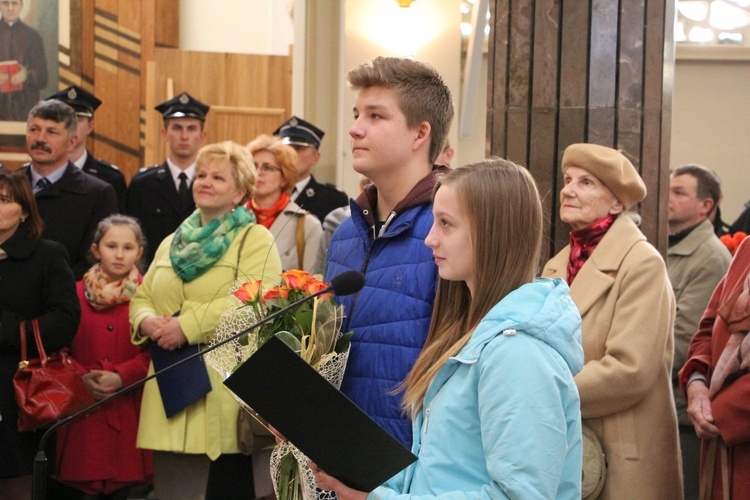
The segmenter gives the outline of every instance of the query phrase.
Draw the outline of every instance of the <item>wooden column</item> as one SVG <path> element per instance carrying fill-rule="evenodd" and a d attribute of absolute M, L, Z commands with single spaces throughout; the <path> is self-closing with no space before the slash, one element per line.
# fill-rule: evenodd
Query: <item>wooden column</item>
<path fill-rule="evenodd" d="M 550 238 L 549 257 L 567 244 L 569 228 L 559 221 L 559 193 L 562 183 L 559 166 L 563 151 L 570 144 L 578 142 L 596 143 L 621 150 L 639 170 L 649 193 L 639 209 L 644 221 L 640 227 L 651 243 L 665 255 L 667 238 L 667 210 L 669 155 L 674 58 L 673 33 L 676 0 L 490 0 L 491 13 L 487 129 L 490 154 L 501 156 L 528 167 L 537 181 L 548 218 L 546 233 Z"/>

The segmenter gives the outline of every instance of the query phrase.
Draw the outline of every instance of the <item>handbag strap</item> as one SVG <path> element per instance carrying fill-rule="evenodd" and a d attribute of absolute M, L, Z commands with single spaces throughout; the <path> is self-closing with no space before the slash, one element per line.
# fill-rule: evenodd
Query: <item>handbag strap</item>
<path fill-rule="evenodd" d="M 304 264 L 305 242 L 304 228 L 306 211 L 297 217 L 296 238 L 296 243 L 298 259 L 298 269 L 302 270 Z"/>
<path fill-rule="evenodd" d="M 239 267 L 241 259 L 242 253 L 246 239 L 249 233 L 252 228 L 253 224 L 250 224 L 243 235 L 238 248 L 237 258 L 237 262 L 235 267 L 234 280 L 236 281 L 238 277 Z"/>
<path fill-rule="evenodd" d="M 730 498 L 729 489 L 728 466 L 728 449 L 719 436 L 709 441 L 700 477 L 699 496 L 699 500 L 711 500 L 712 498 L 714 480 L 717 455 L 719 456 L 722 479 L 722 498 L 726 499 Z"/>
<path fill-rule="evenodd" d="M 35 340 L 42 365 L 45 365 L 47 361 L 47 355 L 43 345 L 37 319 L 32 319 L 31 322 Z M 26 322 L 21 320 L 20 325 L 21 363 L 28 363 L 28 357 L 26 333 Z"/>

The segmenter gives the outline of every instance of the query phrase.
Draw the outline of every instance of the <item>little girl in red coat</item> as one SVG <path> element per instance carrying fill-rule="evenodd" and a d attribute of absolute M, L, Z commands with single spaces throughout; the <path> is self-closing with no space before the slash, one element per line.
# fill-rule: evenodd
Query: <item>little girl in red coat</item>
<path fill-rule="evenodd" d="M 146 376 L 150 358 L 147 349 L 131 344 L 128 312 L 130 300 L 142 279 L 136 264 L 141 257 L 145 243 L 143 234 L 136 219 L 121 215 L 113 215 L 101 221 L 97 228 L 91 250 L 97 262 L 77 284 L 77 292 L 81 305 L 81 323 L 71 346 L 71 353 L 78 364 L 86 385 L 95 399 L 100 400 Z M 138 389 L 111 401 L 90 415 L 58 430 L 56 480 L 83 492 L 81 498 L 112 499 L 125 498 L 131 486 L 151 483 L 153 474 L 152 452 L 135 447 L 142 390 Z"/>

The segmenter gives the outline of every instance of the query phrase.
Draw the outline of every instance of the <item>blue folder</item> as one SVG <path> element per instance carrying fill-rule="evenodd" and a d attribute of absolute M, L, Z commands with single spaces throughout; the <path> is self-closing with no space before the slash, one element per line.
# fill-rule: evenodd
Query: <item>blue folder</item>
<path fill-rule="evenodd" d="M 212 390 L 206 366 L 202 356 L 198 356 L 156 377 L 157 382 L 167 418 L 171 418 L 202 398 Z M 200 345 L 187 344 L 181 348 L 171 351 L 162 348 L 155 342 L 150 342 L 149 347 L 155 372 L 163 369 L 200 351 Z"/>

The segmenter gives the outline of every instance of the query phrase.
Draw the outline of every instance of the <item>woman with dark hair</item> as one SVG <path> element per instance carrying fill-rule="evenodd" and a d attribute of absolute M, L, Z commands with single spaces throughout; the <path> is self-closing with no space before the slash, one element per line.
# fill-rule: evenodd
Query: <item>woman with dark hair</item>
<path fill-rule="evenodd" d="M 0 492 L 6 498 L 30 498 L 33 461 L 42 435 L 42 431 L 20 433 L 17 426 L 18 416 L 12 381 L 20 360 L 20 323 L 25 322 L 29 357 L 38 357 L 30 320 L 37 318 L 45 350 L 52 353 L 70 345 L 79 323 L 80 309 L 75 289 L 75 282 L 67 254 L 63 246 L 51 241 L 40 239 L 43 224 L 27 177 L 21 173 L 0 168 L 0 444 Z"/>
<path fill-rule="evenodd" d="M 580 403 L 573 377 L 583 366 L 579 315 L 563 280 L 535 279 L 542 245 L 543 212 L 536 185 L 526 169 L 506 160 L 492 159 L 440 174 L 433 195 L 434 223 L 424 243 L 432 249 L 440 277 L 430 328 L 425 346 L 405 381 L 404 408 L 413 420 L 413 452 L 420 459 L 371 493 L 371 498 L 478 498 L 581 499 L 581 436 Z M 364 499 L 367 493 L 353 490 L 320 470 L 316 472 L 318 487 L 335 491 L 341 500 Z"/>
<path fill-rule="evenodd" d="M 289 198 L 298 176 L 297 156 L 293 148 L 282 143 L 279 138 L 262 134 L 247 145 L 253 156 L 258 174 L 257 185 L 251 201 L 247 203 L 247 208 L 253 211 L 259 223 L 270 230 L 274 236 L 276 245 L 279 251 L 283 270 L 298 269 L 313 273 L 315 269 L 322 233 L 322 226 L 317 217 L 304 210 Z"/>
<path fill-rule="evenodd" d="M 671 372 L 674 348 L 673 329 L 675 314 L 675 300 L 664 261 L 656 249 L 648 243 L 636 223 L 638 216 L 627 212 L 646 197 L 646 186 L 631 162 L 620 152 L 608 147 L 591 144 L 574 144 L 565 149 L 561 164 L 564 183 L 560 193 L 560 219 L 571 227 L 570 244 L 546 263 L 541 275 L 565 279 L 570 286 L 570 293 L 582 316 L 582 331 L 585 365 L 575 379 L 580 394 L 582 418 L 601 442 L 607 463 L 606 478 L 600 498 L 682 498 L 683 493 L 676 413 L 671 382 Z"/>

